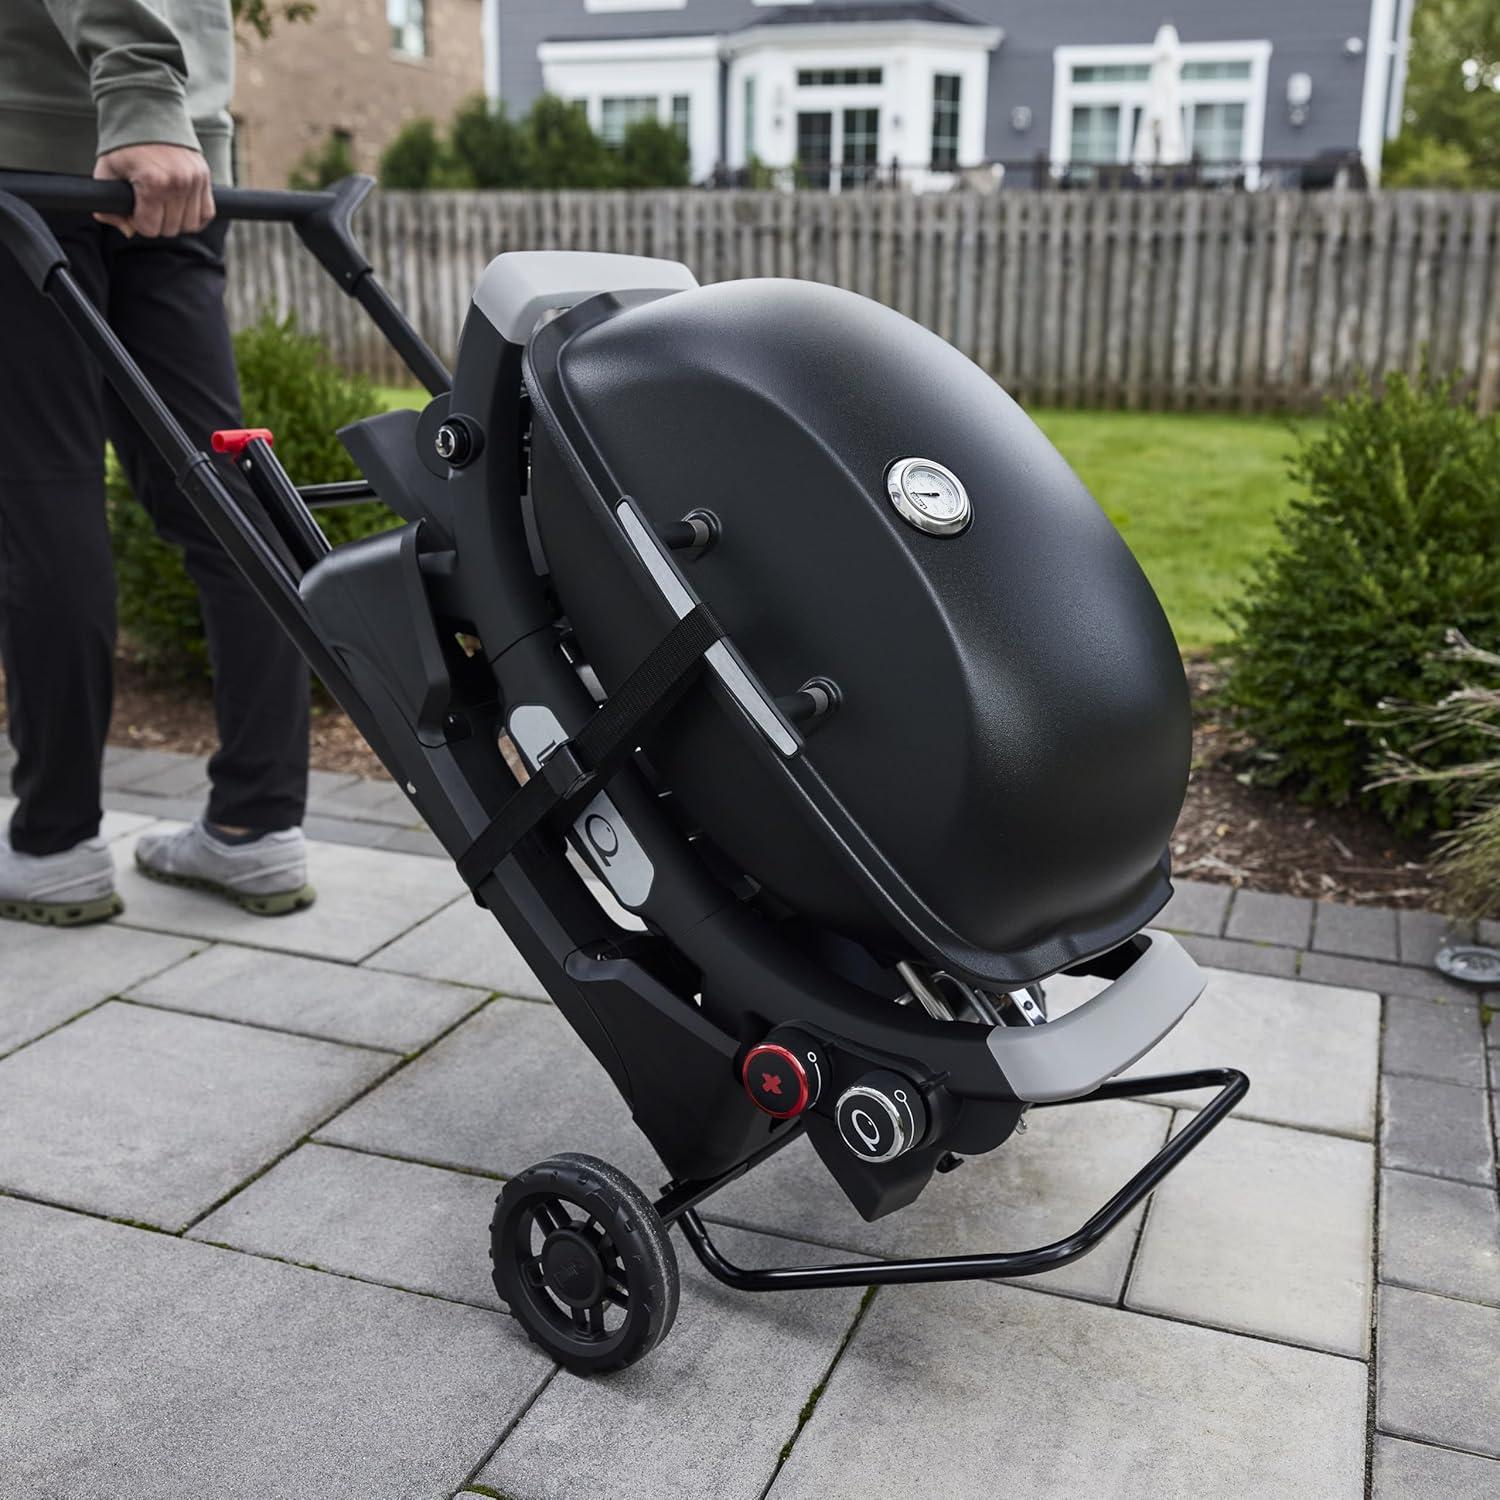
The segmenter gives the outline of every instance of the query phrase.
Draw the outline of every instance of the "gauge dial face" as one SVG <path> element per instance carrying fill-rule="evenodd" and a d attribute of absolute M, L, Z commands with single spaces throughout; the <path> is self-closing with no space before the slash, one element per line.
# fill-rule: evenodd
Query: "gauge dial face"
<path fill-rule="evenodd" d="M 932 460 L 910 458 L 897 461 L 888 472 L 887 480 L 890 497 L 898 512 L 911 524 L 930 534 L 944 536 L 956 535 L 968 526 L 972 516 L 969 497 L 961 481 L 946 467 Z"/>

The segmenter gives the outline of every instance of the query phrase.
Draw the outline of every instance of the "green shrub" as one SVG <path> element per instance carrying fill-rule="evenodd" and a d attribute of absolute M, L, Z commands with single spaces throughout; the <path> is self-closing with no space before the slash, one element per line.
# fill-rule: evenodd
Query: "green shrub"
<path fill-rule="evenodd" d="M 1500 421 L 1478 419 L 1470 405 L 1454 403 L 1451 383 L 1425 377 L 1413 384 L 1397 374 L 1379 398 L 1367 389 L 1329 406 L 1327 427 L 1305 439 L 1290 471 L 1305 493 L 1284 515 L 1279 546 L 1257 567 L 1245 597 L 1227 611 L 1233 631 L 1226 696 L 1237 717 L 1261 747 L 1256 779 L 1295 786 L 1308 802 L 1370 805 L 1402 833 L 1449 826 L 1468 798 L 1462 780 L 1366 786 L 1373 757 L 1382 750 L 1409 754 L 1425 731 L 1420 726 L 1377 721 L 1384 701 L 1431 702 L 1460 685 L 1456 663 L 1438 654 L 1450 626 L 1477 640 L 1500 637 Z M 1473 733 L 1459 733 L 1426 751 L 1423 762 L 1434 768 L 1477 759 L 1482 748 Z"/>
<path fill-rule="evenodd" d="M 627 129 L 620 149 L 617 180 L 620 186 L 628 188 L 671 188 L 688 186 L 690 179 L 690 154 L 687 142 L 674 126 L 649 118 L 633 122 Z"/>
<path fill-rule="evenodd" d="M 450 150 L 456 168 L 475 188 L 517 188 L 526 185 L 529 171 L 529 139 L 523 127 L 510 119 L 501 103 L 491 105 L 482 94 L 466 101 L 456 113 L 451 127 Z"/>
<path fill-rule="evenodd" d="M 617 166 L 616 157 L 591 127 L 584 105 L 545 93 L 536 99 L 521 125 L 527 143 L 528 163 L 527 187 L 544 189 L 597 188 L 615 185 Z"/>
<path fill-rule="evenodd" d="M 320 147 L 304 152 L 288 176 L 288 187 L 297 190 L 319 190 L 355 173 L 357 168 L 348 134 L 332 131 L 325 139 Z"/>
<path fill-rule="evenodd" d="M 471 185 L 466 174 L 454 160 L 434 121 L 425 117 L 411 120 L 400 128 L 382 154 L 379 165 L 379 180 L 384 187 L 396 189 L 419 189 L 463 187 Z"/>
<path fill-rule="evenodd" d="M 281 322 L 269 316 L 236 336 L 235 347 L 246 424 L 272 429 L 278 458 L 299 485 L 357 478 L 357 469 L 335 435 L 337 428 L 381 410 L 382 404 L 368 380 L 343 373 L 330 362 L 320 341 L 298 330 L 293 319 Z M 159 540 L 143 508 L 135 503 L 121 469 L 111 460 L 108 485 L 109 513 L 119 590 L 119 617 L 125 635 L 141 661 L 155 671 L 177 674 L 200 672 L 207 666 L 207 652 L 195 591 L 187 576 L 179 550 Z M 337 543 L 386 529 L 400 521 L 383 506 L 374 503 L 317 512 L 329 540 Z"/>

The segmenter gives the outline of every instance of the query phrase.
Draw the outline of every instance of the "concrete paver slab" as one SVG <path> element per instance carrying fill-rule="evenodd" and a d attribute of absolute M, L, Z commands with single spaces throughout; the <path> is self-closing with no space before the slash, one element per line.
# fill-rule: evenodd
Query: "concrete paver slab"
<path fill-rule="evenodd" d="M 112 1001 L 0 1061 L 0 1186 L 64 1205 L 179 1230 L 381 1074 L 394 1060 L 390 1055 Z"/>
<path fill-rule="evenodd" d="M 1493 1185 L 1494 1158 L 1485 1091 L 1411 1076 L 1388 1075 L 1383 1079 L 1382 1162 L 1389 1167 L 1412 1170 L 1486 1186 Z"/>
<path fill-rule="evenodd" d="M 1398 1171 L 1382 1173 L 1380 1224 L 1380 1266 L 1381 1278 L 1410 1288 L 1500 1305 L 1500 1210 L 1495 1189 Z"/>
<path fill-rule="evenodd" d="M 845 1484 L 844 1493 L 976 1497 L 1004 1494 L 1059 1500 L 1085 1495 L 1121 1500 L 1224 1494 L 1243 1500 L 1282 1500 L 1295 1493 L 1327 1500 L 1360 1500 L 1364 1492 L 1365 1366 L 1355 1361 L 1013 1288 L 962 1284 L 882 1289 L 858 1327 L 768 1500 L 828 1500 L 831 1476 L 878 1476 L 878 1483 Z"/>
<path fill-rule="evenodd" d="M 1479 1500 L 1493 1500 L 1500 1491 L 1500 1462 L 1377 1434 L 1374 1455 L 1372 1500 Z"/>
<path fill-rule="evenodd" d="M 208 948 L 187 962 L 132 987 L 128 994 L 156 1005 L 286 1030 L 314 1037 L 406 1052 L 424 1045 L 485 1001 L 484 991 L 294 956 L 223 944 Z"/>
<path fill-rule="evenodd" d="M 191 1496 L 254 1496 L 258 1500 L 298 1500 L 335 1495 L 444 1500 L 461 1486 L 548 1374 L 549 1367 L 499 1315 L 322 1274 L 14 1200 L 0 1203 L 0 1411 L 0 1500 L 91 1495 L 170 1500 Z"/>
<path fill-rule="evenodd" d="M 118 775 L 115 782 L 121 789 L 139 794 L 170 796 L 201 796 L 206 794 L 209 786 L 206 763 L 204 759 L 165 752 L 171 759 L 159 764 L 137 765 Z"/>
<path fill-rule="evenodd" d="M 156 817 L 107 807 L 103 812 L 99 835 L 109 842 L 143 829 L 156 821 Z M 17 804 L 14 798 L 0 795 L 0 822 L 7 823 Z"/>
<path fill-rule="evenodd" d="M 822 1379 L 856 1312 L 861 1293 L 856 1289 L 759 1295 L 732 1292 L 708 1278 L 677 1239 L 683 1275 L 679 1313 L 669 1338 L 648 1360 L 606 1380 L 581 1381 L 562 1373 L 551 1383 L 479 1476 L 479 1482 L 517 1500 L 574 1500 L 594 1496 L 623 1500 L 758 1500 L 783 1446 L 796 1431 L 800 1407 Z M 798 1253 L 784 1243 L 732 1230 L 724 1233 L 725 1252 L 745 1263 L 774 1264 Z M 861 1469 L 866 1493 L 886 1493 L 878 1475 Z"/>
<path fill-rule="evenodd" d="M 386 831 L 379 844 L 380 848 L 431 859 L 447 860 L 448 856 L 440 841 L 426 827 L 395 827 Z"/>
<path fill-rule="evenodd" d="M 419 816 L 409 798 L 391 780 L 382 778 L 362 778 L 333 790 L 321 790 L 310 796 L 309 807 L 320 814 L 335 817 L 407 825 L 418 821 Z"/>
<path fill-rule="evenodd" d="M 492 1003 L 318 1132 L 319 1140 L 452 1166 L 510 1175 L 559 1151 L 581 1151 L 605 1158 L 632 1177 L 650 1194 L 665 1180 L 664 1172 L 610 1081 L 553 1007 L 501 999 Z"/>
<path fill-rule="evenodd" d="M 1229 886 L 1179 880 L 1174 883 L 1174 893 L 1168 904 L 1155 920 L 1155 925 L 1169 931 L 1218 936 L 1222 931 L 1233 891 Z"/>
<path fill-rule="evenodd" d="M 1235 894 L 1224 929 L 1225 937 L 1295 948 L 1307 948 L 1312 928 L 1313 902 L 1304 898 L 1240 889 Z"/>
<path fill-rule="evenodd" d="M 1377 1427 L 1384 1432 L 1500 1458 L 1500 1309 L 1387 1286 L 1381 1289 L 1377 1357 Z"/>
<path fill-rule="evenodd" d="M 1363 1358 L 1368 1342 L 1373 1194 L 1373 1148 L 1367 1143 L 1231 1118 L 1222 1123 L 1155 1191 L 1126 1301 L 1132 1307 Z"/>
<path fill-rule="evenodd" d="M 265 918 L 244 911 L 225 899 L 149 880 L 134 868 L 134 839 L 116 844 L 120 891 L 128 908 L 121 922 L 130 926 L 352 962 L 365 958 L 455 898 L 462 886 L 452 867 L 419 858 L 325 843 L 313 843 L 309 852 L 309 875 L 319 894 L 315 907 L 285 917 Z"/>
<path fill-rule="evenodd" d="M 1473 940 L 1474 933 L 1473 924 L 1449 918 L 1435 912 L 1416 910 L 1403 910 L 1398 913 L 1399 944 L 1402 963 L 1431 968 L 1439 950 L 1450 941 L 1468 942 Z"/>
<path fill-rule="evenodd" d="M 500 1184 L 496 1180 L 312 1143 L 299 1148 L 193 1228 L 192 1237 L 372 1281 L 488 1307 L 498 1306 L 490 1271 L 488 1230 Z"/>
<path fill-rule="evenodd" d="M 1307 952 L 1300 956 L 1299 977 L 1310 982 L 1367 990 L 1386 996 L 1407 996 L 1428 1001 L 1464 1001 L 1473 999 L 1473 991 L 1446 978 L 1430 967 L 1411 965 L 1397 965 L 1360 958 L 1320 952 Z"/>
<path fill-rule="evenodd" d="M 1172 1033 L 1128 1072 L 1135 1076 L 1213 1065 L 1235 1066 L 1251 1076 L 1251 1090 L 1235 1112 L 1237 1117 L 1370 1138 L 1374 1129 L 1381 1004 L 1373 994 L 1211 969 L 1204 995 Z M 1174 1104 L 1201 1108 L 1210 1094 L 1172 1096 Z"/>
<path fill-rule="evenodd" d="M 547 993 L 495 918 L 466 897 L 447 906 L 368 959 L 368 967 L 466 984 L 517 997 L 544 1000 Z"/>
<path fill-rule="evenodd" d="M 1398 960 L 1397 914 L 1394 909 L 1382 907 L 1353 907 L 1330 902 L 1316 902 L 1311 946 L 1325 952 L 1393 962 Z"/>
<path fill-rule="evenodd" d="M 1393 995 L 1386 1004 L 1383 1067 L 1389 1073 L 1409 1074 L 1482 1088 L 1485 1083 L 1484 1041 L 1477 1001 L 1459 999 L 1441 1002 Z"/>
<path fill-rule="evenodd" d="M 1266 975 L 1291 979 L 1297 976 L 1299 954 L 1295 948 L 1184 933 L 1180 935 L 1181 944 L 1199 964 L 1232 971 Z"/>
<path fill-rule="evenodd" d="M 199 945 L 192 941 L 105 924 L 81 929 L 59 929 L 15 922 L 0 922 L 0 1053 L 10 1051 L 141 980 L 189 957 Z"/>

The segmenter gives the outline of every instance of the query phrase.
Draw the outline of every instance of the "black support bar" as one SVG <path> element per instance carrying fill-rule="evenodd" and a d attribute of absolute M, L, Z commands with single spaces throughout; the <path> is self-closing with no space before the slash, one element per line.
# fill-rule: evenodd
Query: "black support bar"
<path fill-rule="evenodd" d="M 1213 1099 L 1082 1226 L 1064 1238 L 1030 1250 L 945 1257 L 840 1263 L 827 1265 L 749 1269 L 735 1265 L 719 1251 L 694 1206 L 753 1165 L 759 1155 L 706 1188 L 704 1184 L 683 1184 L 675 1190 L 690 1200 L 680 1207 L 670 1187 L 657 1204 L 668 1208 L 703 1266 L 722 1283 L 743 1291 L 770 1291 L 1023 1277 L 1060 1268 L 1088 1253 L 1112 1230 L 1212 1131 L 1246 1094 L 1250 1082 L 1244 1073 L 1226 1067 L 1167 1075 L 1112 1080 L 1088 1095 L 1041 1108 L 1211 1088 L 1220 1090 Z"/>

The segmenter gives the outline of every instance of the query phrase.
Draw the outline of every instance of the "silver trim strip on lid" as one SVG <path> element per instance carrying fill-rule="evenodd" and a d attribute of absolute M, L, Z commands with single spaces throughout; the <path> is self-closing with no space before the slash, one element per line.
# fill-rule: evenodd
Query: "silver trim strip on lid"
<path fill-rule="evenodd" d="M 747 715 L 782 754 L 789 757 L 798 753 L 800 747 L 796 738 L 789 733 L 774 707 L 752 681 L 721 639 L 705 653 L 705 659 L 723 684 Z M 689 614 L 697 602 L 677 574 L 657 536 L 641 519 L 629 503 L 622 500 L 616 508 L 617 517 L 628 540 L 679 620 Z"/>

